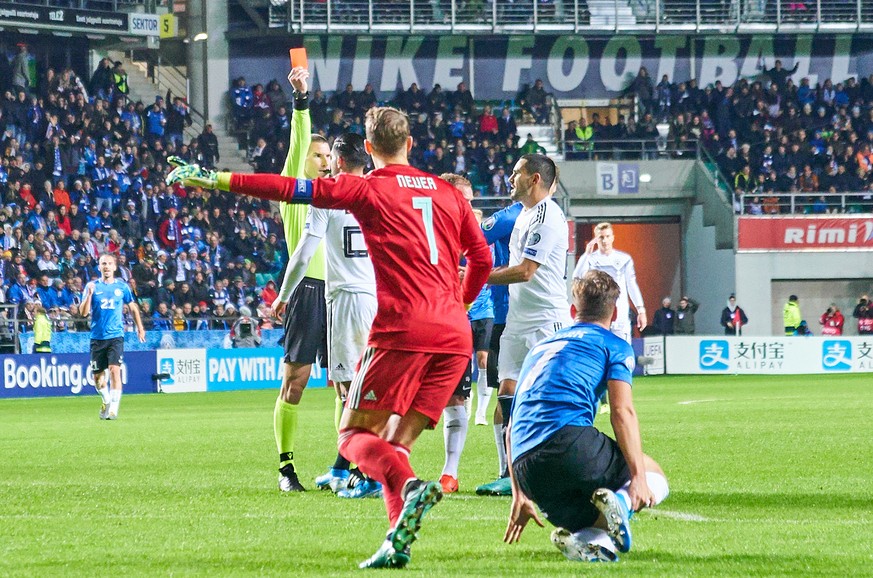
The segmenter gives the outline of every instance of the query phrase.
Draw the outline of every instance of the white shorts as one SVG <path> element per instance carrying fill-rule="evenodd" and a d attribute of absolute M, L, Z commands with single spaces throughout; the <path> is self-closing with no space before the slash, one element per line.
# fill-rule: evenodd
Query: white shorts
<path fill-rule="evenodd" d="M 375 296 L 367 293 L 354 293 L 346 291 L 337 291 L 327 302 L 328 327 L 327 332 L 328 343 L 329 379 L 335 382 L 349 382 L 353 380 L 357 364 L 366 348 L 370 331 L 377 309 L 377 301 Z"/>
<path fill-rule="evenodd" d="M 500 349 L 498 359 L 498 378 L 501 382 L 507 379 L 517 381 L 525 358 L 531 349 L 539 342 L 552 336 L 564 326 L 560 323 L 554 323 L 547 326 L 520 333 L 511 333 L 505 330 L 500 339 Z"/>
<path fill-rule="evenodd" d="M 628 324 L 619 324 L 613 323 L 610 327 L 610 331 L 615 335 L 630 344 L 632 344 L 632 327 Z"/>

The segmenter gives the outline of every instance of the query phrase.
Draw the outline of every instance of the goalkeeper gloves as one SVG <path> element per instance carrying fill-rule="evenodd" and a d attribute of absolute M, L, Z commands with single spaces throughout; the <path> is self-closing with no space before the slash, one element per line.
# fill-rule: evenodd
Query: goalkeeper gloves
<path fill-rule="evenodd" d="M 168 163 L 175 167 L 165 179 L 167 185 L 172 185 L 178 183 L 187 187 L 201 187 L 205 189 L 214 189 L 218 188 L 218 174 L 216 171 L 206 170 L 195 164 L 189 164 L 179 157 L 175 156 L 171 156 L 167 158 Z"/>

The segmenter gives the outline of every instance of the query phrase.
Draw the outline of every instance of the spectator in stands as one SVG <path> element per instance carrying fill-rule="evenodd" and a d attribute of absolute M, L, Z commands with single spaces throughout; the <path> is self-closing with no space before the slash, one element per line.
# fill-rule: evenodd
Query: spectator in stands
<path fill-rule="evenodd" d="M 127 74 L 123 67 L 122 63 L 119 61 L 115 61 L 112 73 L 113 89 L 117 94 L 126 95 L 129 93 L 128 80 Z"/>
<path fill-rule="evenodd" d="M 444 93 L 440 84 L 435 84 L 427 98 L 428 102 L 428 109 L 431 114 L 442 113 L 446 111 L 448 106 L 446 93 Z"/>
<path fill-rule="evenodd" d="M 330 120 L 328 109 L 328 102 L 322 91 L 319 89 L 315 91 L 310 100 L 310 114 L 314 131 L 323 130 Z"/>
<path fill-rule="evenodd" d="M 451 94 L 449 102 L 450 107 L 454 110 L 468 116 L 472 115 L 475 104 L 472 95 L 464 82 L 460 82 L 457 86 L 457 90 Z"/>
<path fill-rule="evenodd" d="M 341 111 L 344 114 L 353 115 L 357 110 L 356 97 L 353 85 L 348 83 L 343 92 L 339 92 L 334 96 L 332 104 L 335 110 Z"/>
<path fill-rule="evenodd" d="M 176 96 L 172 98 L 173 105 L 167 111 L 166 133 L 168 142 L 172 142 L 177 147 L 181 145 L 184 141 L 184 132 L 187 127 L 191 126 L 193 122 L 187 105 L 181 97 Z M 168 90 L 166 98 L 169 102 L 172 93 Z M 201 149 L 204 148 L 201 140 Z"/>
<path fill-rule="evenodd" d="M 29 68 L 29 62 L 30 58 L 26 44 L 22 43 L 18 45 L 19 50 L 17 55 L 13 59 L 11 64 L 12 72 L 12 86 L 14 91 L 27 93 L 31 83 Z"/>
<path fill-rule="evenodd" d="M 645 114 L 652 111 L 653 107 L 654 88 L 653 83 L 645 67 L 641 67 L 633 82 L 625 89 L 623 95 L 634 94 L 636 97 L 638 105 L 642 114 Z"/>
<path fill-rule="evenodd" d="M 515 139 L 517 136 L 517 125 L 509 107 L 508 106 L 504 106 L 501 112 L 501 116 L 497 119 L 498 127 L 498 135 L 501 141 L 505 141 L 507 138 L 511 138 Z"/>
<path fill-rule="evenodd" d="M 278 113 L 278 110 L 286 105 L 288 101 L 287 96 L 277 80 L 273 79 L 268 83 L 266 91 L 266 96 L 271 105 L 273 111 Z"/>
<path fill-rule="evenodd" d="M 259 138 L 250 156 L 249 164 L 254 168 L 254 172 L 259 173 L 272 173 L 277 161 L 272 148 L 264 138 Z"/>
<path fill-rule="evenodd" d="M 532 115 L 536 124 L 548 124 L 549 120 L 550 107 L 547 106 L 547 94 L 545 90 L 543 80 L 537 79 L 534 84 L 529 90 L 526 97 L 527 107 L 529 111 Z"/>
<path fill-rule="evenodd" d="M 575 150 L 581 152 L 581 158 L 586 159 L 590 158 L 590 156 L 594 149 L 594 131 L 593 127 L 589 126 L 587 120 L 584 116 L 580 116 L 579 121 L 575 129 L 576 142 L 575 143 Z"/>
<path fill-rule="evenodd" d="M 784 69 L 781 60 L 776 59 L 773 68 L 768 70 L 762 63 L 762 72 L 769 77 L 772 83 L 780 93 L 784 93 L 787 79 L 796 72 L 799 66 L 800 62 L 795 63 L 794 68 L 790 70 Z"/>
<path fill-rule="evenodd" d="M 362 91 L 356 96 L 357 110 L 356 112 L 360 115 L 364 115 L 370 108 L 377 105 L 378 101 L 377 96 L 371 83 L 367 83 Z"/>
<path fill-rule="evenodd" d="M 147 138 L 152 145 L 163 138 L 167 121 L 166 114 L 162 97 L 158 96 L 146 115 L 146 120 L 145 124 L 147 133 Z"/>
<path fill-rule="evenodd" d="M 427 95 L 418 87 L 417 83 L 412 83 L 409 89 L 401 95 L 399 103 L 402 109 L 406 111 L 410 115 L 414 115 L 418 113 L 427 111 Z"/>
<path fill-rule="evenodd" d="M 234 86 L 232 90 L 232 112 L 235 122 L 238 127 L 250 121 L 252 117 L 253 107 L 253 94 L 251 90 L 247 85 L 244 77 L 240 77 L 234 81 Z"/>
<path fill-rule="evenodd" d="M 492 111 L 492 107 L 490 105 L 486 105 L 483 110 L 482 114 L 479 118 L 479 136 L 482 138 L 494 138 L 499 136 L 499 127 L 498 120 Z"/>
<path fill-rule="evenodd" d="M 520 147 L 519 152 L 520 155 L 531 154 L 546 154 L 545 148 L 538 144 L 534 139 L 532 134 L 528 132 L 527 139 L 524 144 Z"/>
<path fill-rule="evenodd" d="M 496 196 L 504 197 L 508 197 L 511 186 L 509 178 L 503 166 L 499 166 L 492 179 L 491 193 Z"/>

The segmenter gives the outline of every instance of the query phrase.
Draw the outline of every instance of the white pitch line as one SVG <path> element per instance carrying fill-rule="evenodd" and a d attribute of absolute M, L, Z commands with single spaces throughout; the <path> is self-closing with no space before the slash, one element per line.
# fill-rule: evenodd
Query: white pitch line
<path fill-rule="evenodd" d="M 658 509 L 654 509 L 647 512 L 650 516 L 656 517 L 663 517 L 681 521 L 696 522 L 707 522 L 718 521 L 697 514 L 674 511 Z"/>
<path fill-rule="evenodd" d="M 678 405 L 688 405 L 702 403 L 707 403 L 721 401 L 727 401 L 722 399 L 704 399 L 700 400 L 690 400 L 678 402 Z"/>

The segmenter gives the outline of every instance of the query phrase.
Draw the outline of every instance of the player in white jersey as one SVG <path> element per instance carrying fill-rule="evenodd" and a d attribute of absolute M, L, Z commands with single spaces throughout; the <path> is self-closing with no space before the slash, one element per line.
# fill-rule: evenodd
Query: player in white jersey
<path fill-rule="evenodd" d="M 341 210 L 332 210 L 310 207 L 305 229 L 295 252 L 291 257 L 275 308 L 277 314 L 281 314 L 282 305 L 303 278 L 307 267 L 322 239 L 325 243 L 326 267 L 326 287 L 329 376 L 336 388 L 337 400 L 335 418 L 337 426 L 342 412 L 342 404 L 355 373 L 355 368 L 366 347 L 371 326 L 377 310 L 376 289 L 374 270 L 359 224 L 352 214 Z M 330 489 L 342 497 L 365 497 L 378 495 L 381 490 L 379 483 L 362 476 L 350 475 L 349 462 L 339 455 L 328 473 L 316 479 L 316 485 L 322 489 Z M 332 175 L 347 174 L 363 176 L 368 159 L 362 136 L 347 132 L 336 139 L 331 149 L 330 166 Z"/>
<path fill-rule="evenodd" d="M 637 312 L 637 326 L 641 332 L 647 325 L 646 311 L 640 289 L 637 283 L 633 260 L 629 254 L 614 248 L 614 233 L 611 223 L 604 222 L 594 226 L 594 237 L 586 246 L 585 253 L 580 257 L 573 274 L 574 279 L 581 279 L 587 271 L 594 269 L 608 273 L 619 285 L 620 293 L 616 306 L 616 319 L 610 326 L 612 333 L 630 343 L 632 338 L 629 303 L 632 301 Z"/>
<path fill-rule="evenodd" d="M 523 208 L 515 223 L 510 240 L 510 258 L 508 267 L 494 270 L 487 283 L 495 285 L 509 285 L 510 300 L 505 329 L 501 338 L 498 365 L 499 380 L 498 399 L 503 416 L 509 416 L 519 372 L 527 354 L 536 343 L 551 336 L 557 331 L 572 324 L 566 284 L 566 257 L 568 250 L 566 216 L 550 194 L 557 175 L 555 163 L 545 155 L 531 154 L 522 156 L 516 164 L 510 178 L 512 200 L 522 202 Z M 501 479 L 477 488 L 477 494 L 509 495 L 511 491 L 506 464 L 501 462 Z"/>
<path fill-rule="evenodd" d="M 642 295 L 638 285 L 632 257 L 627 253 L 614 249 L 614 233 L 611 223 L 603 222 L 594 227 L 594 237 L 586 246 L 585 252 L 578 261 L 573 275 L 574 279 L 581 279 L 587 271 L 594 269 L 606 272 L 618 283 L 620 292 L 616 305 L 616 318 L 610 327 L 612 333 L 631 344 L 633 331 L 631 327 L 629 301 L 633 302 L 637 315 L 637 326 L 641 332 L 647 325 L 647 317 Z M 600 413 L 610 413 L 606 393 L 601 401 Z"/>

